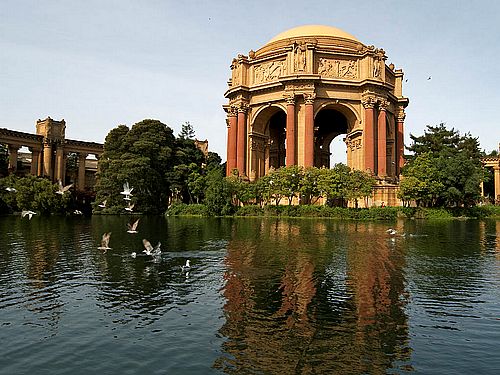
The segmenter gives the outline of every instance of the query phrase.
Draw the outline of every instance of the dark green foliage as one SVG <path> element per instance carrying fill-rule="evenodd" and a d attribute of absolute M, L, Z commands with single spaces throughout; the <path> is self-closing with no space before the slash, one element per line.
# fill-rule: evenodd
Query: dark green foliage
<path fill-rule="evenodd" d="M 6 145 L 2 144 L 0 144 L 0 177 L 5 176 L 7 176 L 8 172 L 8 150 Z"/>
<path fill-rule="evenodd" d="M 231 203 L 231 194 L 230 187 L 223 175 L 221 168 L 215 168 L 208 171 L 207 176 L 207 187 L 205 195 L 205 204 L 207 207 L 207 211 L 208 215 L 213 216 L 227 215 L 232 213 L 233 207 Z"/>
<path fill-rule="evenodd" d="M 405 201 L 416 201 L 418 205 L 429 207 L 452 207 L 471 206 L 476 204 L 480 197 L 480 183 L 484 177 L 484 173 L 481 162 L 481 153 L 478 140 L 468 133 L 463 136 L 455 129 L 447 130 L 443 123 L 436 127 L 428 126 L 423 136 L 417 137 L 411 135 L 414 144 L 407 148 L 415 154 L 408 157 L 409 161 L 403 169 L 404 178 L 401 182 L 401 186 L 399 194 L 400 198 Z"/>
<path fill-rule="evenodd" d="M 71 204 L 71 198 L 72 192 L 70 191 L 62 195 L 56 194 L 58 188 L 58 184 L 52 184 L 48 179 L 32 176 L 21 177 L 21 178 L 12 175 L 0 180 L 0 198 L 3 202 L 3 209 L 9 212 L 25 210 L 31 210 L 43 214 L 63 214 L 67 213 Z M 11 187 L 17 190 L 15 193 L 6 191 L 5 187 Z"/>
<path fill-rule="evenodd" d="M 134 210 L 146 213 L 162 213 L 166 209 L 170 191 L 170 183 L 167 173 L 173 169 L 173 156 L 175 145 L 175 140 L 172 129 L 157 120 L 144 120 L 131 127 L 130 131 L 126 126 L 121 125 L 111 131 L 106 138 L 104 146 L 104 152 L 99 161 L 96 188 L 96 201 L 95 210 L 100 202 L 107 200 L 107 207 L 103 212 L 110 213 L 124 212 L 123 210 L 128 204 L 120 193 L 125 182 L 134 188 L 131 204 L 135 204 Z"/>

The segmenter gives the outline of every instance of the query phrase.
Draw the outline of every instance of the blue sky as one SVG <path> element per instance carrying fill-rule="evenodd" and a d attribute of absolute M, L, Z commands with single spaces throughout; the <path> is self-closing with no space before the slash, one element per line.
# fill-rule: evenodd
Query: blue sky
<path fill-rule="evenodd" d="M 385 50 L 390 62 L 403 69 L 407 80 L 402 91 L 410 100 L 405 123 L 407 145 L 410 133 L 421 136 L 426 126 L 442 123 L 478 137 L 482 148 L 490 151 L 497 148 L 500 141 L 500 73 L 498 67 L 500 60 L 500 1 L 363 1 L 219 1 L 99 0 L 71 1 L 1 0 L 0 8 L 0 127 L 34 133 L 36 119 L 49 116 L 67 121 L 67 138 L 103 142 L 108 131 L 120 124 L 131 125 L 145 118 L 159 119 L 178 133 L 182 123 L 188 121 L 193 125 L 198 139 L 208 139 L 210 148 L 225 160 L 226 144 L 225 114 L 222 109 L 232 57 L 257 49 L 282 31 L 305 24 L 322 24 L 337 27 L 355 36 L 366 45 L 374 45 Z"/>

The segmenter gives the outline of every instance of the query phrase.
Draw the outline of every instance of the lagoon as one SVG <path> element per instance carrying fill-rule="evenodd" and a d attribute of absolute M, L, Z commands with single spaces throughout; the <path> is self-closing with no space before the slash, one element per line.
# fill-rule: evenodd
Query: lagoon
<path fill-rule="evenodd" d="M 291 219 L 249 218 L 235 219 L 142 217 L 136 234 L 125 233 L 129 216 L 59 217 L 35 217 L 31 220 L 14 216 L 0 217 L 0 374 L 80 374 L 97 373 L 136 374 L 262 374 L 459 373 L 497 374 L 500 368 L 498 345 L 500 341 L 500 220 L 469 220 L 372 222 L 319 219 Z M 143 237 L 154 245 L 160 240 L 163 252 L 160 261 L 145 256 L 130 257 L 132 252 L 141 253 Z M 111 231 L 110 250 L 105 253 L 97 249 L 103 232 Z M 187 274 L 179 267 L 191 259 L 191 270 Z M 399 231 L 395 237 L 385 233 L 391 226 Z"/>

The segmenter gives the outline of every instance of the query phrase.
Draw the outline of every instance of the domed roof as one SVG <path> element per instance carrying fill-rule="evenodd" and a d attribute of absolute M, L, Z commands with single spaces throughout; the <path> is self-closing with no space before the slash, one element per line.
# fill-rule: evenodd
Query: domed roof
<path fill-rule="evenodd" d="M 321 36 L 341 38 L 353 40 L 358 41 L 354 36 L 340 29 L 334 27 L 322 25 L 305 25 L 290 29 L 279 34 L 270 40 L 267 44 L 282 40 L 293 38 L 302 37 L 310 37 Z"/>

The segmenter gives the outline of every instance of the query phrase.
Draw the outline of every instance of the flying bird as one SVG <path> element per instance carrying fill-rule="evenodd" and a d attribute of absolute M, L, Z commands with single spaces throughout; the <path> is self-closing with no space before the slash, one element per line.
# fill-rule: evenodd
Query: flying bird
<path fill-rule="evenodd" d="M 431 80 L 431 76 L 430 75 L 427 79 L 427 80 Z"/>
<path fill-rule="evenodd" d="M 6 191 L 14 193 L 18 191 L 14 188 L 10 187 L 6 187 L 5 189 Z"/>
<path fill-rule="evenodd" d="M 32 216 L 37 214 L 36 213 L 36 212 L 29 210 L 23 210 L 21 214 L 22 217 L 24 217 L 28 215 L 29 220 L 31 220 Z"/>
<path fill-rule="evenodd" d="M 76 215 L 83 215 L 82 211 L 76 209 L 73 213 Z"/>
<path fill-rule="evenodd" d="M 138 224 L 140 219 L 137 219 L 134 223 L 130 224 L 131 223 L 127 223 L 127 227 L 128 227 L 127 233 L 138 233 L 137 228 Z"/>
<path fill-rule="evenodd" d="M 386 231 L 389 235 L 393 235 L 397 234 L 397 231 L 395 229 L 391 228 L 390 228 L 387 230 Z"/>
<path fill-rule="evenodd" d="M 98 247 L 99 250 L 103 250 L 103 253 L 105 253 L 112 248 L 109 247 L 109 242 L 111 234 L 111 232 L 108 232 L 103 234 L 100 247 Z"/>
<path fill-rule="evenodd" d="M 60 179 L 58 182 L 58 191 L 56 191 L 56 193 L 62 195 L 67 191 L 74 185 L 72 184 L 68 185 L 63 187 L 62 181 Z"/>
<path fill-rule="evenodd" d="M 134 188 L 130 188 L 127 180 L 123 185 L 123 191 L 119 193 L 126 196 L 123 198 L 126 200 L 130 200 L 130 196 L 132 196 L 131 192 L 132 192 Z"/>
<path fill-rule="evenodd" d="M 99 203 L 98 207 L 103 208 L 107 207 L 106 206 L 107 200 L 105 200 L 100 204 Z"/>
<path fill-rule="evenodd" d="M 143 251 L 146 255 L 149 255 L 154 257 L 159 256 L 160 256 L 161 252 L 160 247 L 161 247 L 161 243 L 159 241 L 158 243 L 153 249 L 153 247 L 149 241 L 145 239 L 143 239 L 143 244 L 145 248 Z"/>
<path fill-rule="evenodd" d="M 135 204 L 130 205 L 130 202 L 128 207 L 125 207 L 125 210 L 131 212 L 133 211 L 133 206 L 134 208 Z"/>

